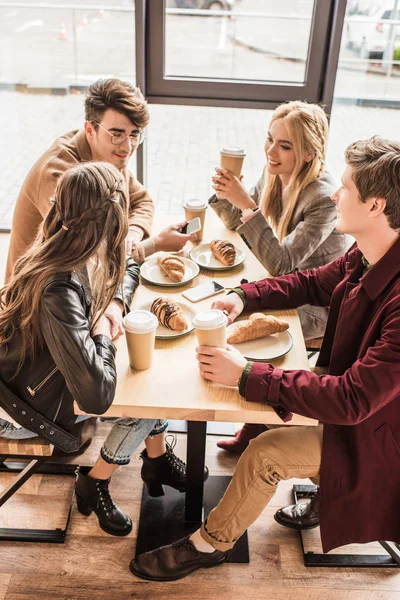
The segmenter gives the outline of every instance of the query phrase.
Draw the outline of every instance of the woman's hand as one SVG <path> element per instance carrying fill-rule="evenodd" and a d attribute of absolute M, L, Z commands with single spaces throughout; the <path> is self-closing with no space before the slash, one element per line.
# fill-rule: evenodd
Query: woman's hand
<path fill-rule="evenodd" d="M 233 205 L 242 210 L 246 208 L 254 208 L 257 206 L 245 189 L 238 178 L 229 170 L 222 168 L 216 168 L 216 174 L 212 178 L 215 193 L 218 199 L 226 199 Z"/>
<path fill-rule="evenodd" d="M 247 361 L 240 352 L 229 345 L 224 349 L 206 346 L 201 346 L 196 348 L 196 357 L 199 362 L 200 372 L 203 378 L 228 386 L 236 386 L 244 370 Z"/>
<path fill-rule="evenodd" d="M 228 320 L 228 325 L 230 325 L 238 315 L 240 315 L 244 308 L 244 304 L 242 298 L 236 293 L 231 293 L 221 300 L 214 301 L 211 307 L 215 309 L 219 309 L 226 312 Z"/>
<path fill-rule="evenodd" d="M 112 323 L 110 319 L 104 315 L 102 315 L 93 328 L 91 333 L 92 337 L 99 335 L 104 335 L 112 340 Z"/>
<path fill-rule="evenodd" d="M 175 225 L 169 226 L 152 238 L 154 242 L 156 251 L 175 252 L 180 251 L 188 241 L 196 241 L 196 234 L 189 235 L 180 233 L 178 230 L 186 224 L 186 220 Z"/>

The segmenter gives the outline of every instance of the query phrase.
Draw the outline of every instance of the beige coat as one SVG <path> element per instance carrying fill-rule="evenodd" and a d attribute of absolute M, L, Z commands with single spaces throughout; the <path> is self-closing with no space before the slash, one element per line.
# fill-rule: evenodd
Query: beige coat
<path fill-rule="evenodd" d="M 7 262 L 6 273 L 6 280 L 8 279 L 17 260 L 31 244 L 35 238 L 40 225 L 46 216 L 51 207 L 50 199 L 54 193 L 58 178 L 70 168 L 81 162 L 92 160 L 91 152 L 84 130 L 70 132 L 58 138 L 48 150 L 39 158 L 26 177 L 17 200 L 12 224 L 10 245 Z M 154 208 L 153 202 L 143 185 L 139 183 L 127 168 L 122 171 L 126 179 L 129 191 L 130 205 L 130 226 L 141 228 L 144 232 L 145 237 L 149 236 L 153 218 Z"/>

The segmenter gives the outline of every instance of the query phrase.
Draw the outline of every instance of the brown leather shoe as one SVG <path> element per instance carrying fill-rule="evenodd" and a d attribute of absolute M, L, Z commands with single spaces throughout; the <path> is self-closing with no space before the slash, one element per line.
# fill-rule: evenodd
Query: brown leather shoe
<path fill-rule="evenodd" d="M 204 553 L 197 550 L 188 536 L 174 543 L 143 554 L 131 561 L 130 566 L 131 572 L 140 578 L 153 581 L 171 581 L 183 578 L 196 570 L 200 568 L 209 568 L 221 564 L 227 559 L 229 552 L 224 552 L 216 550 L 211 553 Z"/>
<path fill-rule="evenodd" d="M 283 526 L 295 529 L 311 529 L 319 526 L 319 493 L 318 491 L 309 499 L 304 499 L 297 503 L 280 509 L 275 513 L 274 517 L 277 522 Z"/>

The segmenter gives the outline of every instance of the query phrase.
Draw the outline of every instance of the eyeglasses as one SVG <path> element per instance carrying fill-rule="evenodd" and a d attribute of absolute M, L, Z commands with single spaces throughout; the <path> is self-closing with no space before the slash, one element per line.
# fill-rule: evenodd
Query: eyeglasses
<path fill-rule="evenodd" d="M 134 132 L 130 134 L 127 134 L 123 132 L 111 132 L 105 128 L 97 121 L 92 121 L 92 123 L 95 123 L 107 133 L 110 135 L 112 145 L 120 145 L 124 143 L 127 137 L 129 137 L 131 143 L 136 146 L 140 145 L 144 140 L 146 136 L 144 132 L 140 130 Z"/>

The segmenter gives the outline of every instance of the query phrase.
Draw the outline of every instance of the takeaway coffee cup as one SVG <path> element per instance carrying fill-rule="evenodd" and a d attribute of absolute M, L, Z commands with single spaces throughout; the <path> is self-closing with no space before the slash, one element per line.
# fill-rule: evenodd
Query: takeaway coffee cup
<path fill-rule="evenodd" d="M 220 155 L 220 166 L 231 171 L 236 177 L 240 178 L 243 162 L 245 155 L 244 149 L 236 146 L 226 147 L 221 148 Z"/>
<path fill-rule="evenodd" d="M 183 206 L 184 208 L 186 221 L 189 221 L 197 217 L 200 219 L 201 225 L 201 229 L 195 234 L 197 242 L 203 240 L 203 233 L 205 221 L 205 217 L 207 206 L 207 202 L 199 199 L 190 199 L 185 201 Z"/>
<path fill-rule="evenodd" d="M 147 310 L 138 309 L 130 312 L 124 317 L 123 322 L 127 342 L 130 366 L 137 370 L 145 370 L 151 367 L 153 356 L 155 340 L 155 335 L 158 324 L 158 320 L 156 316 Z"/>
<path fill-rule="evenodd" d="M 193 322 L 199 345 L 202 346 L 212 346 L 220 348 L 226 348 L 226 333 L 227 317 L 220 309 L 211 309 L 196 314 L 193 320 Z"/>

